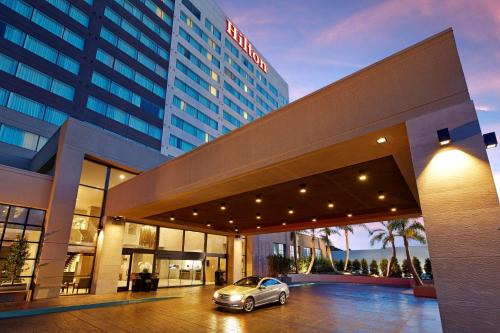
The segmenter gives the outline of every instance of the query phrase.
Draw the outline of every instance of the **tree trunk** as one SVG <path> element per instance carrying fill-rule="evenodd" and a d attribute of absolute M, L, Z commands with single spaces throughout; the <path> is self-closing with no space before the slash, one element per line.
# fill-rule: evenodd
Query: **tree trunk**
<path fill-rule="evenodd" d="M 307 271 L 306 274 L 310 274 L 312 270 L 314 264 L 315 258 L 315 241 L 314 230 L 313 228 L 312 245 L 313 243 L 312 247 L 311 260 Z"/>
<path fill-rule="evenodd" d="M 295 272 L 298 273 L 299 273 L 298 268 L 298 261 L 297 244 L 297 234 L 294 230 L 293 235 L 294 235 L 293 239 L 294 253 L 294 258 Z"/>
<path fill-rule="evenodd" d="M 396 258 L 396 250 L 395 245 L 393 240 L 391 243 L 391 260 L 390 260 L 386 276 L 389 277 L 390 275 L 391 269 L 394 264 L 395 264 Z"/>
<path fill-rule="evenodd" d="M 329 258 L 330 263 L 333 271 L 335 272 L 337 271 L 335 266 L 334 263 L 332 256 L 331 249 L 329 245 L 327 245 L 326 250 L 327 250 L 327 254 Z"/>
<path fill-rule="evenodd" d="M 405 236 L 403 236 L 404 244 L 407 258 L 408 264 L 410 268 L 412 274 L 414 278 L 415 282 L 417 286 L 421 286 L 423 285 L 422 281 L 418 275 L 411 259 L 411 254 L 410 256 L 408 240 Z"/>
<path fill-rule="evenodd" d="M 347 270 L 348 263 L 349 259 L 349 244 L 348 231 L 346 230 L 344 230 L 345 235 L 346 247 L 346 252 L 344 268 L 344 272 L 348 271 Z"/>

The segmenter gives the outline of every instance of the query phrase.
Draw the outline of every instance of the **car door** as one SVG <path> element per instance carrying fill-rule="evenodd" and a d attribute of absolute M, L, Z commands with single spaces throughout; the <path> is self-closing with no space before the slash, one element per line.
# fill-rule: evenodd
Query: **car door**
<path fill-rule="evenodd" d="M 274 279 L 270 279 L 271 281 L 269 282 L 270 286 L 268 287 L 270 290 L 269 297 L 267 300 L 267 302 L 274 302 L 278 300 L 279 299 L 280 289 L 280 283 L 279 281 Z"/>
<path fill-rule="evenodd" d="M 267 303 L 267 301 L 271 296 L 269 295 L 273 292 L 271 287 L 272 283 L 271 279 L 267 278 L 263 279 L 262 279 L 258 287 L 258 290 L 255 296 L 256 304 L 259 304 L 258 305 Z"/>

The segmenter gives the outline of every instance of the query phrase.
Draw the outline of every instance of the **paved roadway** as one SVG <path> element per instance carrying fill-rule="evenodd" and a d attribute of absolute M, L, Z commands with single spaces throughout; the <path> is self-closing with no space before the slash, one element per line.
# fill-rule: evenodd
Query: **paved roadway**
<path fill-rule="evenodd" d="M 285 306 L 270 305 L 259 308 L 250 314 L 215 309 L 211 302 L 214 287 L 197 287 L 177 289 L 177 293 L 185 297 L 160 301 L 66 312 L 13 319 L 0 319 L 0 332 L 69 332 L 73 333 L 82 332 L 222 332 L 360 332 L 374 333 L 381 332 L 408 333 L 425 332 L 440 333 L 441 329 L 438 306 L 436 300 L 426 299 L 418 299 L 398 288 L 375 286 L 344 284 L 318 284 L 291 288 L 291 296 Z M 174 289 L 168 290 L 171 294 Z"/>

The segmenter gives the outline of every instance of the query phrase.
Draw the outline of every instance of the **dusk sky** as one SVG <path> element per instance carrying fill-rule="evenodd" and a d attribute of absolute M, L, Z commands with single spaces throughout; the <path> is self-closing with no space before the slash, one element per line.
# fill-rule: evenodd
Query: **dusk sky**
<path fill-rule="evenodd" d="M 453 28 L 469 90 L 474 101 L 483 133 L 494 131 L 500 134 L 500 0 L 378 0 L 337 1 L 333 0 L 255 0 L 251 1 L 235 0 L 218 0 L 221 7 L 288 83 L 291 101 L 298 99 L 322 87 L 432 35 L 448 28 Z M 351 245 L 352 249 L 370 248 L 366 231 L 356 227 Z M 488 150 L 497 186 L 500 189 L 500 148 Z M 343 248 L 343 237 L 336 237 L 334 241 L 336 246 Z"/>

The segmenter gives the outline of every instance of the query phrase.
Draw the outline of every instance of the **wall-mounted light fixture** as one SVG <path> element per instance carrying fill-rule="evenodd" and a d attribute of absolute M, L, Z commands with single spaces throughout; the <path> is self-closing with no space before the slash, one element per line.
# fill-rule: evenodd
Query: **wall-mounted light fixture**
<path fill-rule="evenodd" d="M 380 137 L 377 139 L 377 143 L 379 144 L 386 143 L 387 141 L 386 137 Z"/>
<path fill-rule="evenodd" d="M 484 143 L 487 149 L 496 147 L 498 143 L 497 141 L 496 134 L 495 132 L 491 132 L 483 135 L 483 137 Z"/>
<path fill-rule="evenodd" d="M 448 128 L 442 128 L 444 129 L 439 129 L 437 132 L 438 139 L 440 144 L 441 145 L 443 146 L 448 144 L 451 142 L 451 138 L 450 133 Z"/>

